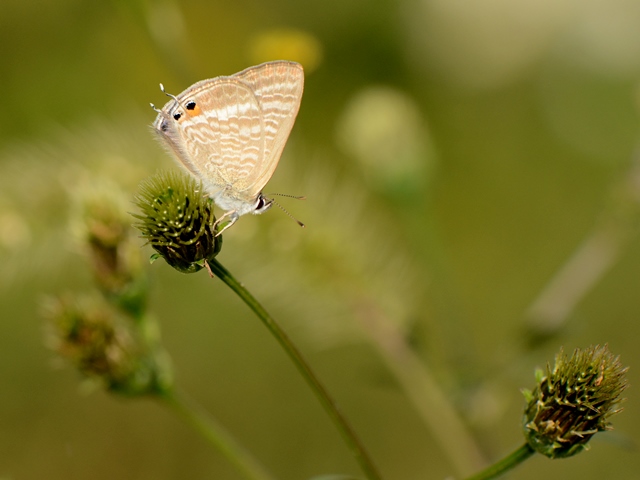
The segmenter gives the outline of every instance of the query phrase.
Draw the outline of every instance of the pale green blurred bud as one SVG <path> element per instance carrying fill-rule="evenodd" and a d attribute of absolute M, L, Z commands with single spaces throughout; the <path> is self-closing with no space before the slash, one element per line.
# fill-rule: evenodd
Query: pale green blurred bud
<path fill-rule="evenodd" d="M 102 383 L 107 390 L 128 396 L 152 394 L 161 394 L 171 389 L 172 377 L 168 361 L 160 351 L 151 351 L 130 322 L 121 316 L 119 312 L 99 296 L 82 298 L 61 297 L 49 299 L 43 313 L 49 322 L 49 346 L 63 358 L 73 365 L 84 377 Z"/>
<path fill-rule="evenodd" d="M 202 189 L 193 178 L 185 174 L 172 172 L 160 172 L 142 183 L 135 201 L 142 213 L 133 215 L 138 221 L 135 226 L 141 231 L 143 236 L 156 251 L 158 256 L 164 258 L 169 265 L 184 273 L 192 273 L 200 270 L 207 259 L 213 259 L 222 248 L 222 236 L 216 237 L 215 220 L 212 201 L 204 194 Z"/>
<path fill-rule="evenodd" d="M 376 190 L 381 190 L 398 199 L 412 200 L 416 195 L 423 195 L 425 183 L 428 180 L 436 159 L 427 124 L 416 101 L 401 91 L 390 87 L 380 86 L 371 86 L 356 93 L 347 103 L 337 125 L 337 142 L 341 148 L 359 162 L 364 176 Z"/>
<path fill-rule="evenodd" d="M 626 373 L 628 369 L 623 367 L 618 357 L 613 357 L 606 345 L 592 347 L 582 350 L 576 349 L 570 358 L 561 350 L 557 356 L 553 370 L 548 366 L 546 374 L 537 374 L 538 384 L 532 392 L 524 392 L 528 403 L 524 415 L 524 434 L 530 446 L 539 453 L 551 458 L 561 458 L 568 457 L 588 448 L 588 442 L 595 433 L 611 429 L 608 418 L 622 409 L 616 407 L 621 401 L 621 395 L 627 386 Z"/>

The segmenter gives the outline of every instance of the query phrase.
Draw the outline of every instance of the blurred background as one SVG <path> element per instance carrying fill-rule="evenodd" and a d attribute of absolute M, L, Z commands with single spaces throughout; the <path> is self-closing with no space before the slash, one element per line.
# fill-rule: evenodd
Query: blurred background
<path fill-rule="evenodd" d="M 522 389 L 534 387 L 534 369 L 553 362 L 555 352 L 604 343 L 631 368 L 624 412 L 612 418 L 615 431 L 595 436 L 591 451 L 566 460 L 531 459 L 510 478 L 637 479 L 638 475 L 640 327 L 640 259 L 639 216 L 640 0 L 483 0 L 313 1 L 3 0 L 0 18 L 0 386 L 0 479 L 107 479 L 242 478 L 230 464 L 163 406 L 150 400 L 127 400 L 84 388 L 76 371 L 59 363 L 45 345 L 40 307 L 45 294 L 88 291 L 93 278 L 73 230 L 79 196 L 100 187 L 118 192 L 129 206 L 140 181 L 162 168 L 179 168 L 153 137 L 149 127 L 155 116 L 148 103 L 165 104 L 158 83 L 176 95 L 197 80 L 233 73 L 270 59 L 296 60 L 305 66 L 306 80 L 301 110 L 281 162 L 266 191 L 307 196 L 304 202 L 282 199 L 287 209 L 308 226 L 303 230 L 276 208 L 261 217 L 244 217 L 226 234 L 219 260 L 249 288 L 293 338 L 353 424 L 386 479 L 429 479 L 472 473 L 482 462 L 498 459 L 521 444 Z M 279 478 L 293 480 L 338 473 L 361 474 L 324 411 L 266 329 L 222 283 L 201 273 L 183 276 L 159 261 L 149 267 L 152 280 L 151 309 L 157 317 L 181 387 L 213 414 Z"/>

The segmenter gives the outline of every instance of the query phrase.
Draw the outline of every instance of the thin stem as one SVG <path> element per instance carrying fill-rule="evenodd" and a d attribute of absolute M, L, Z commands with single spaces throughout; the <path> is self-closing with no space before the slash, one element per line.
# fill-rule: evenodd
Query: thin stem
<path fill-rule="evenodd" d="M 401 386 L 418 413 L 432 432 L 442 451 L 454 467 L 457 476 L 466 475 L 488 465 L 482 453 L 471 433 L 436 381 L 432 372 L 408 345 L 406 340 L 393 323 L 377 310 L 375 306 L 371 306 L 361 318 L 364 334 L 369 336 L 373 345 L 377 347 L 382 358 Z"/>
<path fill-rule="evenodd" d="M 381 478 L 375 466 L 352 428 L 340 411 L 337 405 L 323 386 L 299 351 L 286 334 L 275 321 L 245 287 L 232 276 L 229 271 L 214 259 L 208 262 L 210 272 L 214 274 L 232 289 L 256 314 L 280 344 L 289 356 L 320 402 L 338 429 L 366 476 L 370 480 L 380 480 Z"/>
<path fill-rule="evenodd" d="M 466 480 L 488 480 L 496 478 L 518 465 L 535 453 L 535 451 L 530 447 L 528 443 L 526 443 L 506 457 L 480 472 L 467 478 Z"/>
<path fill-rule="evenodd" d="M 639 214 L 637 198 L 637 182 L 640 175 L 640 156 L 636 150 L 628 171 L 618 181 L 613 184 L 610 193 L 611 201 L 600 222 L 585 238 L 580 245 L 560 268 L 531 305 L 526 318 L 527 324 L 533 334 L 543 338 L 556 334 L 566 323 L 577 307 L 594 287 L 619 260 L 637 235 L 637 221 Z"/>
<path fill-rule="evenodd" d="M 232 463 L 240 470 L 248 480 L 274 480 L 273 476 L 247 451 L 231 436 L 223 426 L 202 408 L 183 394 L 168 392 L 157 397 L 171 408 L 187 423 L 200 433 Z"/>

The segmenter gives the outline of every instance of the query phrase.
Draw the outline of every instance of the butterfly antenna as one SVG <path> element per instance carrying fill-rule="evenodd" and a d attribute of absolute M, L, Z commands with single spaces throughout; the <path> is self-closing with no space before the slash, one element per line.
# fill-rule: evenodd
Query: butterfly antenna
<path fill-rule="evenodd" d="M 162 83 L 160 83 L 160 88 L 163 93 L 167 96 L 173 99 L 178 103 L 180 103 L 179 102 L 176 96 L 166 92 Z"/>
<path fill-rule="evenodd" d="M 302 222 L 297 219 L 281 205 L 277 202 L 275 200 L 271 199 L 272 203 L 279 207 L 284 213 L 297 223 L 300 227 L 304 228 L 305 226 Z M 306 197 L 298 197 L 290 195 L 278 194 L 273 194 L 292 198 L 304 199 Z"/>
<path fill-rule="evenodd" d="M 297 196 L 288 194 L 274 193 L 270 193 L 272 194 L 268 194 L 268 196 L 279 196 L 296 199 L 301 200 L 305 200 L 306 198 L 306 196 Z"/>

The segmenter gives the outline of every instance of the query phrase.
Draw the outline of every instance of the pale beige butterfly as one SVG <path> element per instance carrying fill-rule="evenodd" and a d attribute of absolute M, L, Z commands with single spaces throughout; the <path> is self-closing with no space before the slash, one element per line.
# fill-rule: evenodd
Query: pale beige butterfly
<path fill-rule="evenodd" d="M 249 68 L 230 76 L 222 76 L 198 82 L 176 96 L 167 94 L 172 98 L 158 113 L 152 127 L 185 168 L 203 183 L 206 192 L 225 213 L 218 219 L 217 224 L 227 217 L 229 221 L 218 235 L 235 223 L 240 216 L 248 213 L 261 214 L 272 206 L 274 200 L 264 197 L 262 190 L 275 171 L 299 110 L 303 90 L 304 74 L 301 64 L 288 61 L 273 61 Z"/>

